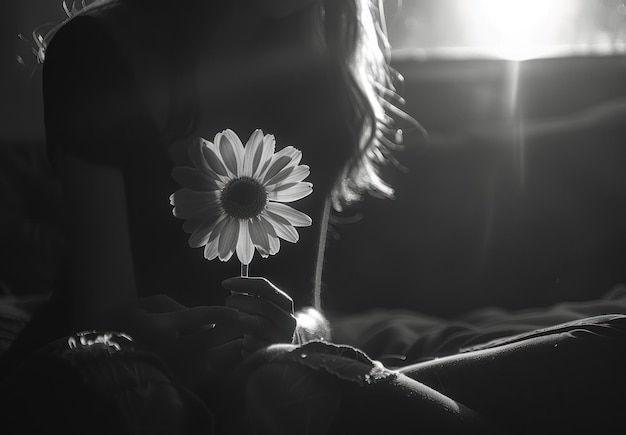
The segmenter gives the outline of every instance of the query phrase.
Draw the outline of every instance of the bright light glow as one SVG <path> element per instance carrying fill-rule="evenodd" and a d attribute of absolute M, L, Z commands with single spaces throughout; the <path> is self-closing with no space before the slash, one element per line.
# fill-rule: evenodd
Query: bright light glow
<path fill-rule="evenodd" d="M 535 58 L 593 54 L 612 55 L 626 53 L 626 0 L 415 0 L 402 3 L 402 7 L 393 13 L 389 27 L 393 51 L 417 55 L 455 57 L 487 56 L 516 60 Z"/>
<path fill-rule="evenodd" d="M 479 0 L 471 3 L 476 6 L 470 10 L 469 21 L 481 26 L 474 25 L 474 30 L 480 35 L 480 39 L 491 40 L 491 46 L 495 54 L 503 58 L 515 60 L 521 60 L 539 56 L 544 54 L 554 42 L 558 40 L 560 28 L 557 24 L 563 20 L 568 10 L 568 0 Z"/>

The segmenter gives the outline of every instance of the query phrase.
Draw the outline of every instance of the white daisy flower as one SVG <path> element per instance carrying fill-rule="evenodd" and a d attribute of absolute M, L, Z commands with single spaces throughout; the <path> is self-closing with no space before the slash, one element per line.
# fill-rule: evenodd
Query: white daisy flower
<path fill-rule="evenodd" d="M 295 243 L 300 239 L 296 227 L 310 226 L 312 221 L 309 216 L 285 204 L 303 198 L 312 193 L 312 183 L 302 181 L 311 173 L 308 166 L 299 164 L 302 156 L 301 152 L 290 145 L 275 153 L 275 139 L 273 135 L 264 135 L 260 128 L 254 131 L 244 147 L 239 137 L 231 129 L 215 134 L 214 143 L 201 138 L 190 147 L 189 153 L 193 167 L 174 167 L 172 176 L 183 187 L 170 196 L 170 203 L 174 206 L 173 213 L 177 218 L 184 219 L 183 230 L 190 235 L 188 244 L 192 247 L 204 247 L 204 256 L 209 260 L 218 258 L 222 261 L 228 261 L 235 251 L 242 265 L 249 265 L 256 249 L 263 258 L 276 254 L 280 248 L 280 239 Z"/>

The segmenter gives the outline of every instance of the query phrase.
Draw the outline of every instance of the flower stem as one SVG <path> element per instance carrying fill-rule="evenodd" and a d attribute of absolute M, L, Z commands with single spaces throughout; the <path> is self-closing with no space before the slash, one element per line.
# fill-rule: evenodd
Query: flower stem
<path fill-rule="evenodd" d="M 249 275 L 249 265 L 241 263 L 240 273 L 241 277 L 246 277 L 246 279 Z"/>

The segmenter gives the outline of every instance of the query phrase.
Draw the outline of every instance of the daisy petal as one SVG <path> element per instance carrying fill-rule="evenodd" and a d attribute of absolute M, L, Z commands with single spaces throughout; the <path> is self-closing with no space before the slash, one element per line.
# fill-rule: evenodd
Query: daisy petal
<path fill-rule="evenodd" d="M 281 190 L 275 190 L 268 192 L 268 199 L 271 200 L 281 202 L 290 202 L 298 200 L 307 196 L 312 193 L 312 184 L 307 182 L 299 182 L 292 185 L 280 186 Z"/>
<path fill-rule="evenodd" d="M 260 216 L 263 217 L 263 215 L 272 226 L 274 228 L 276 224 L 280 224 L 286 226 L 287 226 L 291 225 L 287 219 L 280 215 L 274 213 L 268 209 L 266 209 L 264 213 Z"/>
<path fill-rule="evenodd" d="M 183 224 L 183 231 L 188 234 L 192 234 L 207 220 L 204 218 L 197 219 L 187 218 Z M 203 244 L 201 244 L 197 246 L 201 246 Z"/>
<path fill-rule="evenodd" d="M 227 176 L 229 175 L 227 170 L 219 156 L 210 146 L 203 146 L 202 151 L 203 155 L 211 171 L 215 173 L 220 176 Z"/>
<path fill-rule="evenodd" d="M 183 224 L 183 231 L 188 234 L 192 234 L 204 221 L 205 220 L 191 219 L 187 219 Z"/>
<path fill-rule="evenodd" d="M 293 172 L 294 168 L 293 166 L 288 166 L 284 168 L 280 171 L 280 172 L 272 177 L 272 178 L 267 180 L 264 184 L 268 187 L 280 183 L 284 180 L 288 178 L 291 174 Z"/>
<path fill-rule="evenodd" d="M 269 239 L 269 235 L 267 231 L 264 231 L 262 220 L 259 218 L 255 218 L 250 221 L 249 226 L 250 237 L 253 243 L 258 249 L 262 256 L 269 254 L 270 248 Z"/>
<path fill-rule="evenodd" d="M 260 223 L 263 230 L 268 236 L 269 242 L 269 255 L 275 255 L 280 249 L 280 241 L 273 226 L 268 219 L 268 217 L 266 214 L 262 214 L 259 218 Z"/>
<path fill-rule="evenodd" d="M 205 139 L 201 138 L 194 141 L 188 149 L 188 154 L 193 166 L 198 169 L 202 170 L 206 170 L 210 169 L 208 164 L 205 158 L 203 153 L 203 149 L 207 144 Z"/>
<path fill-rule="evenodd" d="M 242 172 L 242 166 L 244 154 L 244 149 L 240 139 L 232 130 L 227 129 L 221 134 L 216 135 L 216 142 L 221 156 L 227 168 L 233 176 L 240 176 Z"/>
<path fill-rule="evenodd" d="M 225 226 L 228 222 L 229 220 L 225 215 L 221 215 L 218 222 L 217 222 L 215 226 L 212 230 L 207 243 L 210 243 L 218 239 Z"/>
<path fill-rule="evenodd" d="M 292 146 L 286 146 L 275 154 L 276 157 L 288 156 L 291 160 L 293 166 L 297 166 L 302 158 L 302 152 L 296 148 Z"/>
<path fill-rule="evenodd" d="M 239 232 L 236 249 L 237 256 L 239 260 L 242 264 L 247 265 L 252 261 L 254 250 L 255 249 L 250 236 L 249 225 L 249 220 L 239 220 Z"/>
<path fill-rule="evenodd" d="M 265 215 L 273 227 L 275 231 L 277 236 L 287 241 L 294 243 L 299 240 L 299 235 L 296 230 L 286 219 L 279 215 L 274 214 L 268 211 L 267 211 Z"/>
<path fill-rule="evenodd" d="M 286 156 L 282 156 L 277 158 L 273 158 L 270 164 L 264 177 L 263 184 L 265 185 L 282 170 L 288 165 L 291 161 L 290 157 Z"/>
<path fill-rule="evenodd" d="M 199 213 L 193 216 L 186 218 L 183 224 L 183 231 L 188 234 L 192 234 L 195 230 L 206 222 L 206 221 L 211 220 L 217 221 L 218 216 L 219 218 L 219 213 L 209 213 L 207 214 L 203 213 Z"/>
<path fill-rule="evenodd" d="M 192 202 L 198 204 L 207 201 L 213 201 L 219 199 L 219 194 L 218 190 L 214 191 L 196 192 L 184 187 L 171 194 L 169 198 L 171 205 L 180 205 L 186 202 Z"/>
<path fill-rule="evenodd" d="M 277 235 L 274 229 L 274 227 L 270 221 L 266 211 L 265 213 L 261 214 L 258 218 L 263 231 L 268 234 L 268 237 L 277 237 Z M 283 220 L 284 223 L 288 224 L 287 220 Z M 278 219 L 283 219 L 280 217 L 278 217 Z"/>
<path fill-rule="evenodd" d="M 273 202 L 267 204 L 267 209 L 274 214 L 278 215 L 284 218 L 292 225 L 297 227 L 301 227 L 310 226 L 312 223 L 312 219 L 307 215 L 285 204 Z"/>
<path fill-rule="evenodd" d="M 310 168 L 305 165 L 301 165 L 296 167 L 290 167 L 286 168 L 266 183 L 268 190 L 272 190 L 273 186 L 280 183 L 283 184 L 289 184 L 299 182 L 303 180 L 310 175 Z"/>
<path fill-rule="evenodd" d="M 243 163 L 243 169 L 242 176 L 252 177 L 258 169 L 263 149 L 262 150 L 263 138 L 263 131 L 257 128 L 252 134 L 245 145 Z"/>
<path fill-rule="evenodd" d="M 197 192 L 184 188 L 180 189 L 170 196 L 170 204 L 174 206 L 173 212 L 174 216 L 182 219 L 186 219 L 200 211 L 212 212 L 219 203 L 219 192 Z"/>
<path fill-rule="evenodd" d="M 287 147 L 289 148 L 293 148 L 293 151 L 290 150 L 291 154 L 292 161 L 292 165 L 296 166 L 299 165 L 300 162 L 302 158 L 302 153 L 301 151 L 297 149 L 292 147 Z"/>
<path fill-rule="evenodd" d="M 234 252 L 235 251 L 239 232 L 240 224 L 238 220 L 233 218 L 227 218 L 226 223 L 220 234 L 218 248 L 220 260 L 225 262 L 229 260 Z"/>
<path fill-rule="evenodd" d="M 295 167 L 293 171 L 288 178 L 284 181 L 285 183 L 298 182 L 302 181 L 310 175 L 310 167 L 307 165 L 300 165 Z"/>
<path fill-rule="evenodd" d="M 208 260 L 212 260 L 218 257 L 218 240 L 214 240 L 208 243 L 207 243 L 204 249 L 204 257 Z"/>
<path fill-rule="evenodd" d="M 299 239 L 299 235 L 297 231 L 293 226 L 289 225 L 286 226 L 282 225 L 276 225 L 275 228 L 277 235 L 284 240 L 292 243 L 296 243 Z"/>
<path fill-rule="evenodd" d="M 274 255 L 279 252 L 280 248 L 280 241 L 278 237 L 271 237 L 270 235 L 269 239 L 270 243 L 270 252 L 269 250 L 270 255 Z"/>
<path fill-rule="evenodd" d="M 275 154 L 278 158 L 279 157 L 284 155 L 289 157 L 291 161 L 290 166 L 296 166 L 299 164 L 302 157 L 302 152 L 294 147 L 292 146 L 287 146 Z"/>
<path fill-rule="evenodd" d="M 264 136 L 263 141 L 261 148 L 261 154 L 258 165 L 257 169 L 253 175 L 255 179 L 261 180 L 265 177 L 265 173 L 270 163 L 275 150 L 275 139 L 274 135 L 269 134 Z"/>
<path fill-rule="evenodd" d="M 207 219 L 199 224 L 193 231 L 190 236 L 188 242 L 189 246 L 193 248 L 197 248 L 207 244 L 210 236 L 215 227 L 218 220 L 218 216 L 212 216 Z"/>
<path fill-rule="evenodd" d="M 211 172 L 203 171 L 195 168 L 187 167 L 175 167 L 172 171 L 172 177 L 181 185 L 193 191 L 214 191 L 219 189 L 217 184 L 215 178 L 211 177 Z"/>
<path fill-rule="evenodd" d="M 221 207 L 218 202 L 213 205 L 209 206 L 198 209 L 196 212 L 188 216 L 183 224 L 183 228 L 184 232 L 188 233 L 192 233 L 196 228 L 207 220 L 211 218 L 217 219 L 222 213 Z"/>

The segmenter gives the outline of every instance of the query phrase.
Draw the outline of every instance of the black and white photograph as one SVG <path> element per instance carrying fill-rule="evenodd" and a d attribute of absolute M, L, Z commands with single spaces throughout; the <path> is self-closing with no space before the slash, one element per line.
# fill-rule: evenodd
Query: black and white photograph
<path fill-rule="evenodd" d="M 396 435 L 417 434 L 536 435 L 620 433 L 626 410 L 626 0 L 2 0 L 0 7 L 0 434 L 137 435 Z"/>

